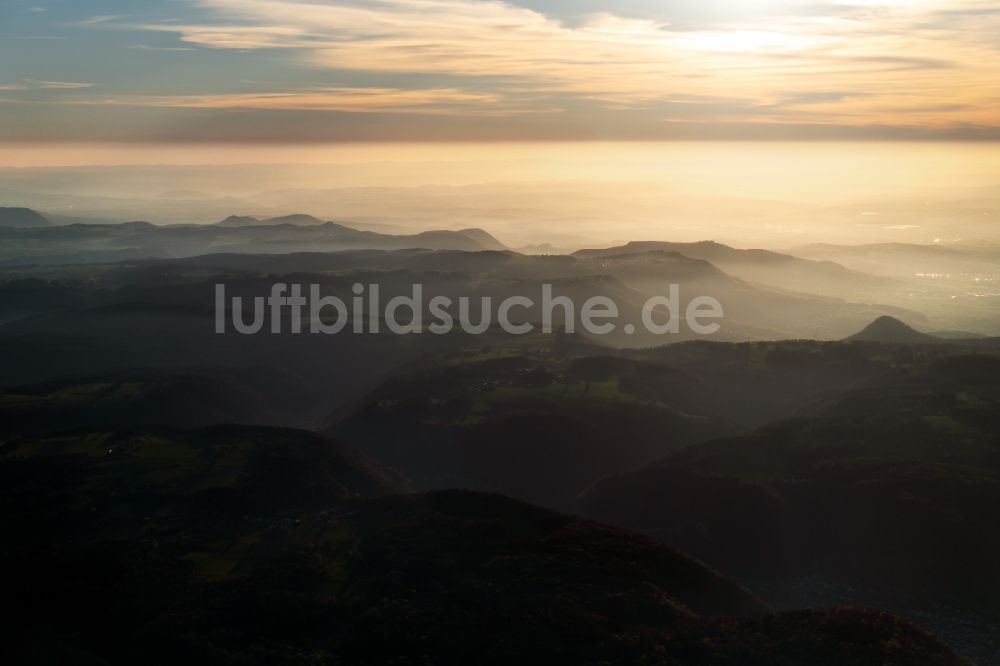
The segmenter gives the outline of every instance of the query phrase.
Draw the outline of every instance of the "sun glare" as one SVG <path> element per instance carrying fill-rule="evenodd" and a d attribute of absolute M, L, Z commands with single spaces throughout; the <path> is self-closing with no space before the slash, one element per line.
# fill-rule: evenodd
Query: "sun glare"
<path fill-rule="evenodd" d="M 794 51 L 816 45 L 820 41 L 815 37 L 768 31 L 708 31 L 685 33 L 678 37 L 675 43 L 682 48 L 701 51 L 742 53 L 751 52 Z"/>

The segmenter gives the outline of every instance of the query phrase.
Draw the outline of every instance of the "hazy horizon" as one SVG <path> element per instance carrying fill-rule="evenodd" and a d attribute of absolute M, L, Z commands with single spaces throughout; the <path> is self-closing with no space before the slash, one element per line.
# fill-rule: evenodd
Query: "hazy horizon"
<path fill-rule="evenodd" d="M 24 205 L 60 215 L 167 223 L 211 223 L 231 214 L 269 216 L 297 213 L 389 230 L 484 227 L 512 246 L 546 243 L 571 248 L 633 240 L 720 240 L 742 245 L 785 247 L 817 242 L 857 244 L 883 242 L 931 243 L 1000 242 L 1000 207 L 994 203 L 1000 182 L 1000 145 L 943 143 L 667 142 L 619 143 L 570 143 L 321 145 L 313 146 L 79 146 L 57 150 L 32 147 L 6 153 L 7 168 L 0 169 L 0 190 L 7 205 Z"/>

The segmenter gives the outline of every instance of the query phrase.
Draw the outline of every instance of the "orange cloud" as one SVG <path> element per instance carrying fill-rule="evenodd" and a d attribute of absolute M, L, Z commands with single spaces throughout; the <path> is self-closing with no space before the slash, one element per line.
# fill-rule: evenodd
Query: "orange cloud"
<path fill-rule="evenodd" d="M 482 107 L 479 112 L 485 114 L 532 113 L 546 110 L 528 106 L 522 108 L 504 105 L 499 95 L 488 93 L 475 93 L 452 89 L 338 88 L 316 88 L 296 91 L 240 93 L 205 95 L 124 95 L 100 97 L 77 97 L 57 101 L 63 103 L 91 105 L 136 106 L 170 108 L 230 109 L 292 110 L 317 110 L 321 111 L 418 113 L 476 113 L 476 107 Z"/>
<path fill-rule="evenodd" d="M 143 25 L 146 30 L 176 33 L 184 43 L 210 49 L 289 49 L 297 63 L 307 67 L 385 75 L 428 75 L 449 78 L 447 89 L 436 91 L 347 91 L 180 99 L 226 109 L 228 104 L 258 108 L 415 109 L 446 105 L 450 113 L 461 107 L 481 114 L 485 105 L 493 105 L 496 113 L 523 113 L 528 103 L 511 101 L 534 95 L 540 110 L 551 110 L 560 100 L 577 99 L 605 109 L 657 109 L 680 97 L 713 98 L 716 113 L 730 121 L 939 127 L 1000 124 L 1000 42 L 1000 2 L 993 0 L 775 0 L 760 3 L 773 9 L 767 21 L 716 22 L 696 30 L 681 30 L 662 22 L 596 13 L 571 26 L 533 10 L 503 2 L 475 0 L 398 0 L 313 2 L 306 0 L 198 0 L 215 21 L 200 23 Z M 788 102 L 791 90 L 799 97 L 830 98 L 821 103 Z M 830 90 L 850 93 L 831 98 Z M 667 110 L 663 119 L 675 120 Z"/>

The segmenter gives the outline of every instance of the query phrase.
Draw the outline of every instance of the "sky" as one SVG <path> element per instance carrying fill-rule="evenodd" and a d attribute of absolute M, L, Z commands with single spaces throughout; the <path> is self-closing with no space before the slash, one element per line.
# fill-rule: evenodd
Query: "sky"
<path fill-rule="evenodd" d="M 641 140 L 935 139 L 996 140 L 1000 135 L 1000 0 L 327 0 L 0 0 L 0 142 L 164 144 L 195 142 L 286 144 L 329 142 Z"/>

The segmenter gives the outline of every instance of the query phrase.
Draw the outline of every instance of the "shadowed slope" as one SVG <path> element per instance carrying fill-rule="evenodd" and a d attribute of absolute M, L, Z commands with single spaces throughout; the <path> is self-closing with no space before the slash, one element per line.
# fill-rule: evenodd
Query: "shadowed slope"
<path fill-rule="evenodd" d="M 939 338 L 919 332 L 896 318 L 884 316 L 877 319 L 860 332 L 847 338 L 848 341 L 859 341 L 904 344 L 916 344 L 942 342 Z"/>

